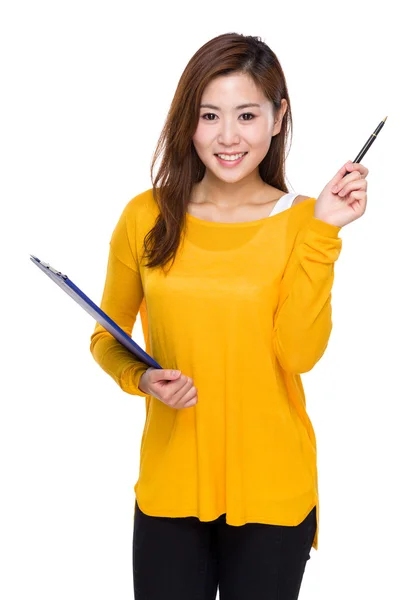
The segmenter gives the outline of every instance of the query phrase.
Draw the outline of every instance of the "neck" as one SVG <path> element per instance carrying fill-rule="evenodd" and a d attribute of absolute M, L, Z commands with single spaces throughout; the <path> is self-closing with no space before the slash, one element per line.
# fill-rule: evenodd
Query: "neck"
<path fill-rule="evenodd" d="M 213 175 L 207 170 L 202 180 L 198 183 L 194 185 L 192 201 L 196 203 L 210 203 L 222 208 L 234 208 L 246 204 L 251 204 L 261 196 L 265 190 L 267 186 L 258 174 L 258 170 L 240 181 L 232 182 L 226 182 L 221 180 Z"/>

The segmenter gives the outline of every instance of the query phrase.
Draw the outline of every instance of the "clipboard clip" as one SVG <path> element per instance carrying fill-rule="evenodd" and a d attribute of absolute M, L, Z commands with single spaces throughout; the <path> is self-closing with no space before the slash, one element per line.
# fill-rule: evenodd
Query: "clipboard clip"
<path fill-rule="evenodd" d="M 68 276 L 64 274 L 63 274 L 55 269 L 49 264 L 41 260 L 33 255 L 29 255 L 38 262 L 44 267 L 51 271 L 56 275 L 60 276 L 65 279 L 68 279 Z"/>

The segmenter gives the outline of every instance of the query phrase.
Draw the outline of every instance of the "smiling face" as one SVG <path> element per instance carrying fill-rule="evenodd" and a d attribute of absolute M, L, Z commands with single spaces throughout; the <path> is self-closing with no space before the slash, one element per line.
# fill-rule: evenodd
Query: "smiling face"
<path fill-rule="evenodd" d="M 241 73 L 234 73 L 229 75 L 219 76 L 209 83 L 202 96 L 198 125 L 193 138 L 193 144 L 200 159 L 206 167 L 206 175 L 227 182 L 236 182 L 255 173 L 268 151 L 273 136 L 280 132 L 284 114 L 287 108 L 287 102 L 283 98 L 281 109 L 276 116 L 273 104 L 255 84 L 248 75 Z M 247 153 L 242 157 L 234 161 L 219 158 L 217 154 L 236 155 L 240 153 Z"/>

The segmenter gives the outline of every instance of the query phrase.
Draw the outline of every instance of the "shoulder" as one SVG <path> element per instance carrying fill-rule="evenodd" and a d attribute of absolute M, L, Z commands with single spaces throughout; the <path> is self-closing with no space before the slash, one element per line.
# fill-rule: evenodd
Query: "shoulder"
<path fill-rule="evenodd" d="M 130 244 L 135 240 L 140 239 L 147 231 L 153 227 L 157 212 L 155 203 L 152 192 L 152 188 L 149 188 L 130 199 L 122 208 L 115 228 L 112 235 L 112 239 L 116 238 L 121 239 Z"/>
<path fill-rule="evenodd" d="M 292 204 L 292 206 L 294 206 L 302 202 L 311 198 L 311 197 L 300 195 L 298 195 L 294 200 Z"/>
<path fill-rule="evenodd" d="M 153 192 L 152 187 L 131 198 L 124 208 L 125 212 L 129 215 L 134 215 L 143 213 L 151 210 L 156 205 L 153 196 Z"/>
<path fill-rule="evenodd" d="M 298 195 L 294 200 L 292 206 L 297 206 L 295 205 L 302 204 L 301 208 L 291 212 L 290 214 L 296 224 L 293 228 L 297 233 L 305 231 L 312 218 L 314 215 L 314 209 L 316 201 L 316 198 L 310 196 Z"/>
<path fill-rule="evenodd" d="M 295 206 L 301 204 L 302 206 L 299 210 L 291 212 L 297 220 L 301 225 L 305 225 L 306 222 L 313 217 L 316 200 L 316 198 L 309 196 L 299 195 L 293 200 L 292 206 Z"/>
<path fill-rule="evenodd" d="M 151 187 L 130 199 L 123 208 L 121 218 L 125 220 L 131 228 L 134 227 L 137 229 L 146 230 L 152 228 L 158 212 L 157 205 L 153 196 L 153 191 Z"/>

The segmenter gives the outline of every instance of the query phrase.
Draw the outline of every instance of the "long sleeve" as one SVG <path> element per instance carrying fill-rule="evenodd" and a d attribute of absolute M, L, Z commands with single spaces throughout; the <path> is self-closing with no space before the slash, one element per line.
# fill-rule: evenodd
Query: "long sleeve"
<path fill-rule="evenodd" d="M 323 355 L 326 349 L 332 328 L 331 292 L 334 279 L 334 264 L 341 252 L 342 242 L 338 235 L 341 228 L 325 222 L 312 216 L 307 225 L 300 233 L 282 278 L 279 304 L 274 318 L 273 335 L 273 344 L 276 355 L 283 369 L 289 372 L 298 374 L 310 371 Z"/>
<path fill-rule="evenodd" d="M 134 245 L 130 243 L 127 226 L 125 209 L 113 233 L 110 244 L 106 278 L 100 306 L 130 337 L 143 299 L 143 289 L 139 269 L 136 263 L 136 258 L 131 251 Z M 110 375 L 123 391 L 133 395 L 146 396 L 139 388 L 140 376 L 149 368 L 145 363 L 138 361 L 136 357 L 97 322 L 90 339 L 90 350 L 95 360 L 105 372 Z"/>

